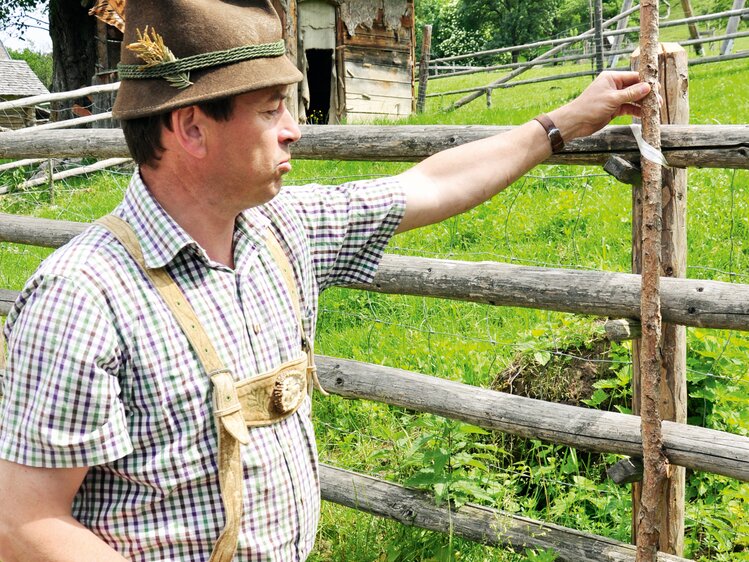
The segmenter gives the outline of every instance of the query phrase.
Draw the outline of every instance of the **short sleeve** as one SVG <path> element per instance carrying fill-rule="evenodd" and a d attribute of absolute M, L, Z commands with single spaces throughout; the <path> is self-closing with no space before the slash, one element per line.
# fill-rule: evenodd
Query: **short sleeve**
<path fill-rule="evenodd" d="M 297 209 L 307 234 L 312 261 L 320 291 L 330 286 L 352 283 L 368 283 L 372 280 L 385 248 L 405 214 L 405 196 L 403 188 L 397 176 L 380 179 L 348 183 L 337 186 L 310 185 L 289 188 L 286 194 Z"/>
<path fill-rule="evenodd" d="M 83 283 L 59 276 L 48 275 L 34 278 L 21 295 L 10 315 L 6 327 L 8 353 L 4 384 L 4 395 L 0 402 L 0 458 L 26 465 L 42 467 L 78 467 L 99 465 L 121 458 L 132 451 L 117 373 L 122 359 L 113 322 L 103 311 L 98 301 L 85 288 Z"/>

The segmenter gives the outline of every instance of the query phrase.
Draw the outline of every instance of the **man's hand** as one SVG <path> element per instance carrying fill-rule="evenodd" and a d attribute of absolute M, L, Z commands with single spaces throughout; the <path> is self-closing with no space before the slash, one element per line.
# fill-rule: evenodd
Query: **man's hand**
<path fill-rule="evenodd" d="M 565 141 L 590 135 L 602 128 L 617 116 L 625 115 L 640 116 L 641 109 L 637 102 L 644 98 L 651 90 L 649 84 L 639 81 L 639 73 L 628 71 L 608 71 L 601 74 L 574 100 L 548 114 L 559 129 Z"/>

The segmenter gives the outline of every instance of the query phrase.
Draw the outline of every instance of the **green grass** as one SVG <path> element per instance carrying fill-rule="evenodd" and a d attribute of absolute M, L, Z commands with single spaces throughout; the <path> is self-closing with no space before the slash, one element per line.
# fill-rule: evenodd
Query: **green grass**
<path fill-rule="evenodd" d="M 588 455 L 563 447 L 479 431 L 462 424 L 381 404 L 315 396 L 315 415 L 321 461 L 429 490 L 444 499 L 475 502 L 628 542 L 630 503 L 628 490 L 605 481 L 604 468 L 618 459 L 613 455 Z M 320 353 L 409 369 L 482 387 L 491 387 L 506 368 L 521 360 L 528 370 L 545 374 L 543 394 L 563 395 L 567 384 L 562 376 L 569 362 L 555 353 L 580 354 L 601 335 L 596 319 L 543 311 L 484 306 L 441 300 L 332 289 L 322 295 L 317 347 Z M 389 251 L 401 254 L 468 260 L 494 260 L 520 264 L 629 271 L 631 242 L 631 189 L 604 175 L 599 167 L 540 166 L 502 194 L 461 217 L 393 238 Z M 749 171 L 689 169 L 688 222 L 689 277 L 747 282 L 749 278 Z M 550 553 L 511 553 L 408 527 L 326 503 L 313 560 L 456 560 L 477 561 L 552 560 Z M 689 329 L 690 422 L 749 435 L 748 335 L 723 331 Z M 688 474 L 687 556 L 706 560 L 749 560 L 749 486 L 719 476 Z M 404 121 L 415 124 L 517 124 L 576 96 L 590 80 L 578 79 L 496 91 L 492 110 L 479 100 L 451 114 L 438 110 L 451 100 L 431 100 L 428 113 Z M 71 220 L 90 220 L 111 210 L 119 202 L 128 177 L 107 172 L 61 185 L 51 206 L 46 191 L 0 198 L 0 211 Z M 693 123 L 746 123 L 749 109 L 745 88 L 749 75 L 746 60 L 690 68 L 690 100 Z M 339 183 L 347 178 L 398 173 L 405 164 L 297 161 L 290 184 L 312 181 Z M 630 374 L 628 346 L 614 346 L 604 358 L 612 362 L 601 369 L 594 401 L 606 407 L 626 407 Z M 17 289 L 49 251 L 0 243 L 0 287 Z M 432 82 L 430 92 L 489 83 L 486 75 Z"/>

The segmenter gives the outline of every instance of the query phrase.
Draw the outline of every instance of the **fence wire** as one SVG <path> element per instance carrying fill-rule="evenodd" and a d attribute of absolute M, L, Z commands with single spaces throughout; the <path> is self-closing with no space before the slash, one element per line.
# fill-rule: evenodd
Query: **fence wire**
<path fill-rule="evenodd" d="M 442 300 L 333 289 L 321 296 L 317 350 L 321 353 L 386 364 L 502 390 L 512 390 L 543 398 L 557 392 L 562 401 L 570 399 L 558 387 L 585 383 L 587 394 L 574 396 L 578 405 L 595 401 L 597 389 L 608 394 L 599 405 L 626 410 L 632 361 L 630 345 L 604 342 L 599 320 L 546 311 L 504 308 Z M 595 168 L 543 166 L 521 179 L 495 199 L 466 214 L 428 228 L 395 237 L 387 251 L 399 254 L 471 261 L 487 260 L 534 266 L 596 270 L 630 271 L 631 190 Z M 749 277 L 749 220 L 749 171 L 690 170 L 689 233 L 690 277 L 740 282 Z M 0 173 L 0 186 L 6 188 L 0 199 L 0 212 L 88 222 L 112 210 L 120 202 L 132 172 L 132 164 L 120 164 L 104 171 L 90 172 L 48 183 L 50 161 L 44 161 Z M 716 419 L 710 408 L 729 408 L 730 400 L 720 401 L 707 395 L 723 389 L 749 391 L 749 376 L 746 369 L 749 337 L 739 331 L 690 329 L 688 371 L 692 404 L 701 408 L 689 414 L 718 429 L 747 434 L 749 429 L 745 413 L 727 411 Z M 554 488 L 621 498 L 625 491 L 611 483 L 595 482 L 582 477 L 583 468 L 565 472 L 531 473 L 526 465 L 492 464 L 492 476 L 481 475 L 482 487 L 509 477 L 528 494 Z M 51 250 L 2 242 L 0 246 L 0 288 L 18 290 Z M 382 177 L 382 173 L 364 173 L 345 164 L 328 176 L 315 175 L 314 163 L 299 163 L 288 184 L 322 183 L 331 184 Z M 86 159 L 53 160 L 53 171 L 82 170 L 94 163 Z M 353 429 L 345 422 L 317 421 L 322 433 L 344 435 Z M 361 442 L 389 441 L 374 434 L 365 422 L 353 430 Z M 717 530 L 719 526 L 694 515 L 687 517 L 688 527 Z M 571 455 L 544 448 L 542 461 L 549 464 L 549 455 Z M 40 186 L 20 188 L 34 178 L 47 180 Z M 542 513 L 552 521 L 556 516 L 550 503 Z M 337 457 L 335 451 L 322 448 L 322 459 Z M 442 447 L 453 447 L 444 436 L 437 438 Z M 575 371 L 577 378 L 565 379 L 565 371 Z M 716 221 L 715 208 L 724 213 Z M 432 430 L 417 427 L 417 434 Z M 460 450 L 450 457 L 460 459 Z"/>

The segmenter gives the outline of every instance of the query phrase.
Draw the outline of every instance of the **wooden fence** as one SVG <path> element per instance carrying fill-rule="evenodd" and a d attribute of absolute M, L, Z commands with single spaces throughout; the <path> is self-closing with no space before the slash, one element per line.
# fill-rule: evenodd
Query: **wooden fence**
<path fill-rule="evenodd" d="M 327 391 L 352 399 L 374 400 L 459 420 L 491 430 L 563 444 L 585 450 L 638 457 L 643 453 L 639 417 L 545 402 L 483 389 L 411 372 L 338 358 L 319 356 L 318 363 L 321 382 Z M 638 320 L 640 311 L 640 276 L 635 274 L 528 267 L 489 262 L 467 262 L 386 255 L 370 285 L 350 285 L 355 289 L 477 302 L 495 306 L 516 306 Z M 457 509 L 436 506 L 429 495 L 366 476 L 323 465 L 320 472 L 323 499 L 423 528 L 452 533 L 476 541 L 521 550 L 528 547 L 554 549 L 563 561 L 634 560 L 635 547 L 609 539 L 469 504 Z M 293 146 L 294 158 L 321 159 L 415 161 L 447 148 L 504 131 L 507 127 L 439 126 L 383 127 L 371 126 L 343 127 L 304 127 L 302 140 Z M 662 320 L 678 325 L 749 330 L 749 285 L 665 277 L 661 279 Z M 749 438 L 665 420 L 662 437 L 669 463 L 681 467 L 718 474 L 749 482 Z M 663 125 L 662 149 L 672 166 L 749 169 L 749 125 L 715 126 Z M 118 158 L 128 156 L 124 138 L 120 130 L 97 129 L 80 131 L 48 130 L 0 134 L 0 158 L 45 158 L 71 156 Z M 549 162 L 572 164 L 604 164 L 616 157 L 634 161 L 640 156 L 630 127 L 608 127 L 594 136 L 569 142 L 564 152 L 549 158 Z M 58 248 L 86 228 L 87 224 L 0 214 L 0 242 Z M 0 315 L 7 314 L 18 293 L 0 288 Z M 685 560 L 674 554 L 659 554 L 658 560 Z"/>
<path fill-rule="evenodd" d="M 632 55 L 634 48 L 622 48 L 621 41 L 624 35 L 639 32 L 639 27 L 625 27 L 629 16 L 639 10 L 639 5 L 632 6 L 630 1 L 625 0 L 620 14 L 579 35 L 557 39 L 553 39 L 429 60 L 428 55 L 420 66 L 420 75 L 426 67 L 430 81 L 450 77 L 507 70 L 512 72 L 484 86 L 427 94 L 428 80 L 418 94 L 427 98 L 461 94 L 468 94 L 452 104 L 448 109 L 456 109 L 482 96 L 486 96 L 487 105 L 491 106 L 491 94 L 494 89 L 503 89 L 525 84 L 553 81 L 583 76 L 594 76 L 605 68 L 605 63 L 597 63 L 595 68 L 523 80 L 512 80 L 532 68 L 569 62 L 608 61 L 609 67 L 614 67 L 619 57 Z M 735 0 L 733 10 L 660 22 L 660 28 L 688 26 L 692 39 L 677 42 L 683 46 L 694 46 L 699 49 L 706 43 L 723 42 L 720 55 L 695 58 L 689 61 L 689 65 L 705 64 L 749 57 L 749 50 L 731 54 L 735 39 L 749 36 L 749 31 L 738 31 L 738 21 L 749 14 L 749 8 L 744 8 L 745 0 Z M 546 47 L 553 48 L 526 61 L 492 65 L 452 68 L 453 64 L 469 59 L 496 56 L 506 53 L 529 52 Z M 728 18 L 725 35 L 700 37 L 695 27 L 696 23 L 706 22 Z M 586 52 L 555 56 L 568 50 L 575 45 L 591 41 L 599 47 Z M 605 48 L 606 40 L 611 40 L 611 47 Z M 604 30 L 616 25 L 616 29 Z"/>

